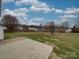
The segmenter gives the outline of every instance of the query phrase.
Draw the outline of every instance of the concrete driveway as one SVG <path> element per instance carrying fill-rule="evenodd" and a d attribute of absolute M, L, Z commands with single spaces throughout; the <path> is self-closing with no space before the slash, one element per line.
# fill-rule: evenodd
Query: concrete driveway
<path fill-rule="evenodd" d="M 53 49 L 53 47 L 39 42 L 29 39 L 27 39 L 23 37 L 17 39 L 23 39 L 21 40 L 9 43 L 3 44 L 0 45 L 0 59 L 48 59 L 49 56 Z"/>

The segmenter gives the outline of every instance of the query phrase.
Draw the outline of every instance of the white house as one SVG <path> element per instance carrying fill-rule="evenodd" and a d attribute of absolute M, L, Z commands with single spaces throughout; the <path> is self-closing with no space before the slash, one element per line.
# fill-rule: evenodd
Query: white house
<path fill-rule="evenodd" d="M 0 40 L 3 40 L 4 38 L 4 29 L 6 29 L 6 27 L 2 26 L 0 26 Z"/>

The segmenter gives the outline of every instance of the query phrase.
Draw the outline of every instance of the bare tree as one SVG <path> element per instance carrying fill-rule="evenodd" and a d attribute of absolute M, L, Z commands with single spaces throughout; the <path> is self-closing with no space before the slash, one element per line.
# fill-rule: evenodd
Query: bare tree
<path fill-rule="evenodd" d="M 18 24 L 18 20 L 15 16 L 9 15 L 8 14 L 3 16 L 1 22 L 2 20 L 2 25 L 6 27 L 7 27 L 7 31 L 9 32 L 13 32 L 17 26 Z"/>
<path fill-rule="evenodd" d="M 54 22 L 52 21 L 51 21 L 47 23 L 48 28 L 51 34 L 53 35 L 54 34 L 55 26 Z"/>
<path fill-rule="evenodd" d="M 65 21 L 61 23 L 61 26 L 64 27 L 68 28 L 69 26 L 69 25 L 68 21 Z"/>

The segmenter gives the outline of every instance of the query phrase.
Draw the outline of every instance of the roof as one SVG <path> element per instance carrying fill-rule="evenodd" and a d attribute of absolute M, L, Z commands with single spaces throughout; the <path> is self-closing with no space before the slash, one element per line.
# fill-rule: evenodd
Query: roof
<path fill-rule="evenodd" d="M 8 29 L 5 27 L 0 25 L 0 28 L 3 29 Z"/>

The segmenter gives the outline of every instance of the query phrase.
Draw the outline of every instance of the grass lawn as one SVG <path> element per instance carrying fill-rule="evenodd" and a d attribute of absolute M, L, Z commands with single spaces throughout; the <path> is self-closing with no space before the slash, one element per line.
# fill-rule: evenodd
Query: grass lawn
<path fill-rule="evenodd" d="M 78 47 L 79 43 L 79 33 L 55 33 L 54 35 L 50 35 L 50 33 L 40 32 L 16 32 L 14 33 L 5 33 L 5 39 L 7 39 L 11 38 L 24 36 L 25 37 L 30 38 L 34 40 L 39 41 L 43 43 L 49 44 L 50 45 L 54 45 L 55 46 L 54 51 L 58 56 L 62 57 L 62 59 L 79 59 L 79 45 Z"/>

